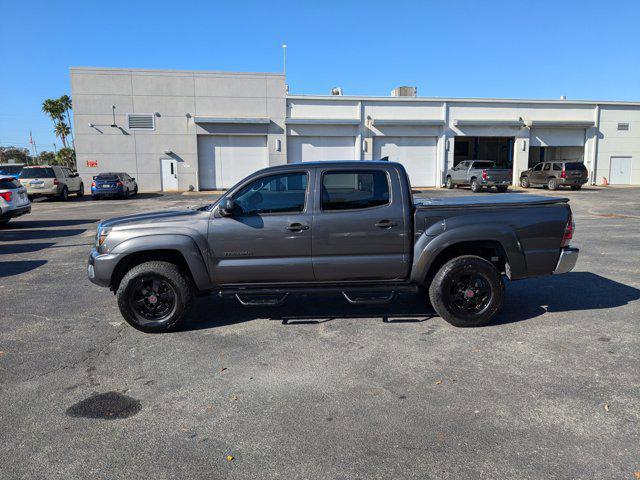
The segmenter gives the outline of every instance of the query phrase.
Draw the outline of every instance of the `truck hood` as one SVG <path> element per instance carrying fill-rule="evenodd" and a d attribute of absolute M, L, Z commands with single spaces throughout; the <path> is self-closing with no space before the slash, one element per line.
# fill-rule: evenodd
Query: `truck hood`
<path fill-rule="evenodd" d="M 183 209 L 181 210 L 174 210 L 151 212 L 112 218 L 104 221 L 100 225 L 104 227 L 116 228 L 120 227 L 142 227 L 151 225 L 159 225 L 173 223 L 189 222 L 196 217 L 209 213 L 193 209 Z"/>

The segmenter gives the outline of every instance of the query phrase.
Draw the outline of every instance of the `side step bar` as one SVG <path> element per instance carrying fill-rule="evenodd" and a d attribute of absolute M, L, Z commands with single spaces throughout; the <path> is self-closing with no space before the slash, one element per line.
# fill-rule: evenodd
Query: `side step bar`
<path fill-rule="evenodd" d="M 280 306 L 285 302 L 289 295 L 289 293 L 285 293 L 280 295 L 250 294 L 243 295 L 239 293 L 235 293 L 235 297 L 242 306 Z"/>
<path fill-rule="evenodd" d="M 387 293 L 383 292 L 376 293 L 364 291 L 343 291 L 342 294 L 349 303 L 353 305 L 378 304 L 387 304 L 393 301 L 396 295 L 396 291 L 391 291 Z"/>

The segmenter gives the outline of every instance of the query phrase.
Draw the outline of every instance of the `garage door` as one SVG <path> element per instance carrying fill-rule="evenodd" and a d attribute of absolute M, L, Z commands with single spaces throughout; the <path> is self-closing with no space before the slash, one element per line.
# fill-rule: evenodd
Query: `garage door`
<path fill-rule="evenodd" d="M 399 162 L 404 166 L 409 176 L 412 186 L 435 186 L 437 141 L 437 137 L 374 137 L 374 159 L 380 159 L 386 157 L 391 161 Z"/>
<path fill-rule="evenodd" d="M 229 136 L 198 136 L 199 186 L 201 190 L 212 189 L 228 189 L 247 176 L 258 170 L 268 166 L 267 141 L 266 136 L 248 136 L 233 135 Z"/>
<path fill-rule="evenodd" d="M 549 146 L 585 146 L 585 128 L 532 128 L 530 136 L 530 146 L 540 146 L 544 147 Z"/>
<path fill-rule="evenodd" d="M 324 137 L 302 136 L 289 136 L 287 147 L 288 162 L 292 163 L 314 161 L 351 160 L 355 160 L 355 137 L 351 136 L 328 136 Z"/>

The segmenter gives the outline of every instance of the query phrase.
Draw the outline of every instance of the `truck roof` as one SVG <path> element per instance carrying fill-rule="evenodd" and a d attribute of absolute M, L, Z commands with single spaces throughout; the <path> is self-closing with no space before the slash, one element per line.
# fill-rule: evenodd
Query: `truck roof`
<path fill-rule="evenodd" d="M 297 167 L 301 169 L 311 167 L 336 167 L 365 168 L 390 166 L 399 167 L 403 167 L 400 163 L 388 161 L 352 160 L 346 160 L 342 161 L 319 161 L 311 162 L 291 163 L 269 167 L 268 167 L 260 171 L 272 170 L 296 168 Z"/>

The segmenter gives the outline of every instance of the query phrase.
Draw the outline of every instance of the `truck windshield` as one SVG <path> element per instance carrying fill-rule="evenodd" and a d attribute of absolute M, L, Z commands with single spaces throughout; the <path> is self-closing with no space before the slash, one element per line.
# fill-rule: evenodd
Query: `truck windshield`
<path fill-rule="evenodd" d="M 491 161 L 474 161 L 473 164 L 473 168 L 493 168 L 495 167 L 495 163 Z"/>
<path fill-rule="evenodd" d="M 55 174 L 53 168 L 30 167 L 26 167 L 21 171 L 20 178 L 55 178 Z"/>
<path fill-rule="evenodd" d="M 15 175 L 19 174 L 24 167 L 22 166 L 24 165 L 0 165 L 0 174 L 11 175 Z"/>

